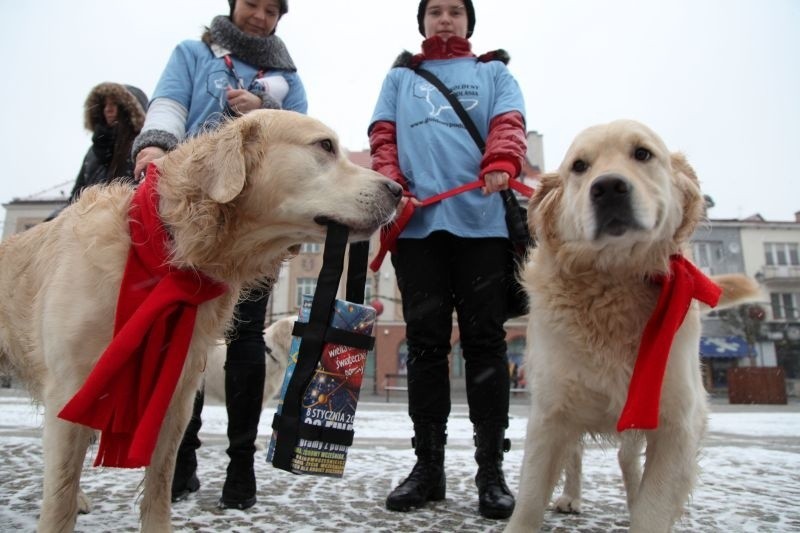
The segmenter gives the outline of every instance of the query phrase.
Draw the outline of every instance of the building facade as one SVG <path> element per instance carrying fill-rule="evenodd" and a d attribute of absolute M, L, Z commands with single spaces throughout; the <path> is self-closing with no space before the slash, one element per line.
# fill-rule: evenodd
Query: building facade
<path fill-rule="evenodd" d="M 800 213 L 791 221 L 766 221 L 758 215 L 741 220 L 711 220 L 696 231 L 691 242 L 694 262 L 707 274 L 743 273 L 756 279 L 762 287 L 763 298 L 731 312 L 711 313 L 704 321 L 704 336 L 699 349 L 705 371 L 706 385 L 711 391 L 727 388 L 727 369 L 750 366 L 782 368 L 787 381 L 787 390 L 790 395 L 800 396 L 800 296 Z"/>

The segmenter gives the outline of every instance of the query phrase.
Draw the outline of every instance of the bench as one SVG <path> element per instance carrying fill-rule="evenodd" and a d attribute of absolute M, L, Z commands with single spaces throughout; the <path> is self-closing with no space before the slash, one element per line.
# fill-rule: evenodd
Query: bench
<path fill-rule="evenodd" d="M 386 394 L 386 402 L 390 401 L 390 395 L 392 391 L 408 391 L 407 382 L 407 374 L 400 374 L 386 373 L 383 387 Z"/>

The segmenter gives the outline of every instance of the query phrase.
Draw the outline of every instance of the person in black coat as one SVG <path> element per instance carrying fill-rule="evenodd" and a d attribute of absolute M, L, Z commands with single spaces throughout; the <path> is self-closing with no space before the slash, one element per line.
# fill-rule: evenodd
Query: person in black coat
<path fill-rule="evenodd" d="M 134 166 L 131 156 L 132 143 L 141 130 L 144 123 L 148 99 L 144 92 L 134 86 L 108 82 L 103 82 L 93 88 L 87 97 L 84 107 L 84 124 L 87 130 L 92 131 L 92 144 L 85 156 L 70 196 L 69 203 L 73 203 L 78 197 L 83 189 L 92 185 L 108 183 L 116 179 L 132 179 Z"/>

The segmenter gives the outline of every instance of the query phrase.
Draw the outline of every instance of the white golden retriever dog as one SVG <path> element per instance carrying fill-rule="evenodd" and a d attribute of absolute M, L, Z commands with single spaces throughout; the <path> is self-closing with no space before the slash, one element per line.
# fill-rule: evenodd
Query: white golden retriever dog
<path fill-rule="evenodd" d="M 170 487 L 177 447 L 189 418 L 193 399 L 209 350 L 222 337 L 229 322 L 240 288 L 276 274 L 281 260 L 303 242 L 323 242 L 326 232 L 325 220 L 334 220 L 350 228 L 351 241 L 364 240 L 392 217 L 402 192 L 392 181 L 347 160 L 333 131 L 315 119 L 288 111 L 256 111 L 230 122 L 216 131 L 188 141 L 166 156 L 161 163 L 158 214 L 171 239 L 169 246 L 170 266 L 197 271 L 229 285 L 227 294 L 200 304 L 185 364 L 159 433 L 157 444 L 145 473 L 140 511 L 141 531 L 156 533 L 170 531 Z M 56 417 L 64 405 L 75 394 L 112 338 L 117 297 L 131 242 L 128 226 L 128 209 L 135 190 L 128 185 L 118 184 L 85 190 L 80 199 L 54 219 L 13 237 L 0 244 L 0 365 L 10 366 L 44 406 L 44 486 L 38 532 L 71 531 L 76 523 L 80 472 L 93 430 Z"/>
<path fill-rule="evenodd" d="M 581 442 L 585 435 L 620 443 L 619 459 L 630 513 L 631 532 L 667 532 L 680 516 L 696 478 L 698 449 L 707 424 L 707 399 L 702 383 L 698 353 L 701 311 L 708 310 L 694 299 L 670 349 L 663 385 L 657 429 L 617 432 L 616 425 L 626 400 L 630 380 L 643 331 L 659 296 L 659 286 L 651 281 L 653 274 L 669 272 L 670 256 L 684 252 L 694 228 L 703 215 L 703 201 L 696 176 L 682 155 L 669 152 L 662 140 L 646 126 L 632 121 L 618 121 L 589 128 L 577 136 L 556 174 L 544 175 L 529 208 L 529 225 L 538 242 L 521 276 L 531 299 L 526 366 L 532 398 L 517 505 L 505 531 L 537 531 L 542 525 L 546 508 L 562 469 L 566 468 L 565 492 L 555 505 L 559 510 L 577 510 L 580 500 Z M 741 275 L 714 279 L 723 289 L 720 306 L 757 296 L 758 285 Z M 644 447 L 645 466 L 639 462 Z"/>
<path fill-rule="evenodd" d="M 263 400 L 264 406 L 279 393 L 283 380 L 288 361 L 292 335 L 292 329 L 297 317 L 286 317 L 274 322 L 265 330 L 264 339 L 267 347 L 266 360 L 267 364 Z M 224 404 L 225 400 L 225 372 L 224 368 L 227 349 L 226 345 L 220 342 L 209 352 L 208 359 L 204 375 L 204 390 L 207 398 L 212 398 Z"/>

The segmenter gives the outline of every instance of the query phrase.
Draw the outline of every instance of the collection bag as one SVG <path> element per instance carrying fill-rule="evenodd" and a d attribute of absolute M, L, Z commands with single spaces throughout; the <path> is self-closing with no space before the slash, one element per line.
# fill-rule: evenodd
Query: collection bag
<path fill-rule="evenodd" d="M 308 474 L 338 477 L 343 476 L 348 450 L 353 440 L 353 425 L 368 352 L 374 345 L 375 309 L 363 304 L 369 242 L 350 244 L 346 300 L 335 299 L 343 269 L 344 253 L 347 246 L 348 229 L 338 224 L 329 223 L 322 264 L 314 296 L 305 295 L 294 327 L 288 363 L 275 416 L 266 459 L 275 467 L 297 474 Z"/>

